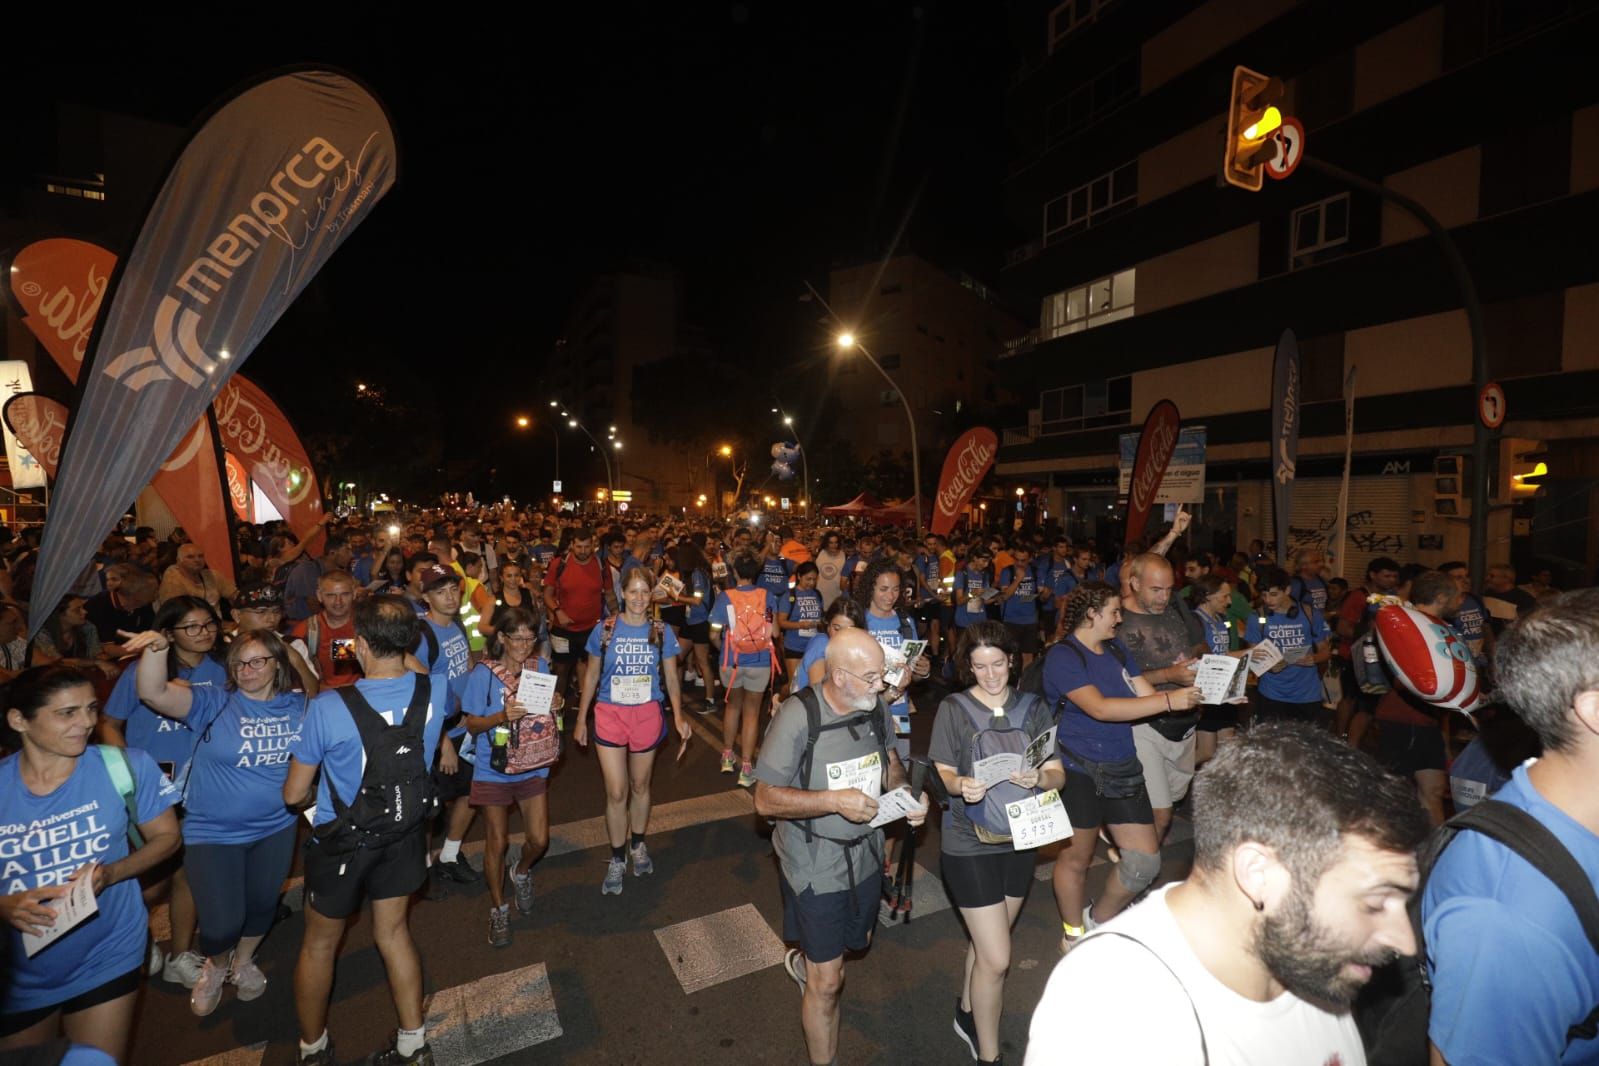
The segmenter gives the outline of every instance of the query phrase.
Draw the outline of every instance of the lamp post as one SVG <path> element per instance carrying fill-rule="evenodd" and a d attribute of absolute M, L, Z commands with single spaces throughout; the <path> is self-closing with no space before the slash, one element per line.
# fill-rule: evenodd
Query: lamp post
<path fill-rule="evenodd" d="M 802 473 L 805 503 L 808 514 L 808 502 L 811 497 L 810 482 L 808 471 L 808 446 L 800 439 L 794 418 L 779 407 L 772 407 L 772 413 L 779 415 L 785 427 L 793 432 L 795 441 L 800 447 L 802 462 Z"/>
<path fill-rule="evenodd" d="M 920 506 L 920 470 L 916 423 L 903 391 L 864 345 L 850 332 L 843 332 L 837 336 L 838 347 L 846 352 L 852 348 L 859 350 L 890 386 L 900 400 L 909 424 L 913 470 L 913 505 L 915 509 L 914 521 L 918 542 L 922 537 L 922 514 Z"/>
<path fill-rule="evenodd" d="M 555 460 L 554 481 L 560 481 L 559 453 L 560 445 L 558 430 L 552 419 L 550 426 L 555 447 L 554 454 Z M 532 418 L 527 415 L 517 415 L 514 420 L 515 427 L 519 430 L 526 430 L 532 427 Z M 557 406 L 552 400 L 551 406 Z"/>
<path fill-rule="evenodd" d="M 568 427 L 578 429 L 590 440 L 594 450 L 599 452 L 605 464 L 607 480 L 607 492 L 608 500 L 614 512 L 614 499 L 615 485 L 613 477 L 611 459 L 607 449 L 599 445 L 598 441 L 581 421 L 564 410 L 560 410 L 561 416 L 567 418 Z M 558 406 L 555 401 L 551 401 L 551 406 Z"/>

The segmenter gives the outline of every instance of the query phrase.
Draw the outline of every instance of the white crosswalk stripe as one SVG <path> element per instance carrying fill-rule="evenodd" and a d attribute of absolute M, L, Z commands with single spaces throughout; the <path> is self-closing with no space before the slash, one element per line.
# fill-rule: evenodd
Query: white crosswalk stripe
<path fill-rule="evenodd" d="M 259 1066 L 263 1058 L 267 1044 L 263 1042 L 245 1047 L 231 1049 L 203 1059 L 190 1061 L 183 1066 Z"/>
<path fill-rule="evenodd" d="M 752 903 L 744 905 L 656 930 L 655 935 L 685 993 L 689 994 L 782 963 L 785 946 Z"/>
<path fill-rule="evenodd" d="M 524 968 L 484 978 L 433 994 L 426 1006 L 428 1040 L 437 1062 L 451 1066 L 472 1066 L 516 1053 L 564 1035 L 544 962 Z"/>

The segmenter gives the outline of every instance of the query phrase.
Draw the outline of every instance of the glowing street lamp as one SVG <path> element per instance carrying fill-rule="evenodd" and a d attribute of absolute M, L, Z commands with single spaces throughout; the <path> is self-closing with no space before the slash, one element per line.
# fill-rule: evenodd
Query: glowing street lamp
<path fill-rule="evenodd" d="M 529 417 L 524 415 L 516 416 L 515 423 L 518 428 L 525 429 L 529 427 L 531 423 Z"/>
<path fill-rule="evenodd" d="M 873 365 L 899 398 L 909 425 L 913 468 L 913 494 L 917 539 L 922 539 L 922 514 L 920 506 L 920 469 L 916 422 L 903 391 L 864 345 L 860 343 L 852 332 L 846 331 L 839 334 L 836 339 L 840 351 L 857 350 Z"/>

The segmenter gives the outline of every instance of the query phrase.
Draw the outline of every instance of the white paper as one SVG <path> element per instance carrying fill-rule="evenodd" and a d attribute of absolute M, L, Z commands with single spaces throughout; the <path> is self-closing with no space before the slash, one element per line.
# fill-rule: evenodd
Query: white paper
<path fill-rule="evenodd" d="M 562 655 L 568 654 L 570 650 L 570 642 L 568 638 L 562 636 L 551 634 L 550 638 L 553 652 Z"/>
<path fill-rule="evenodd" d="M 1051 790 L 1007 805 L 1006 809 L 1014 851 L 1028 850 L 1072 836 L 1072 829 L 1058 791 Z"/>
<path fill-rule="evenodd" d="M 873 752 L 858 758 L 829 763 L 826 769 L 828 789 L 833 790 L 856 789 L 876 799 L 881 793 L 882 763 L 880 753 Z"/>
<path fill-rule="evenodd" d="M 1024 754 L 1024 761 L 1027 769 L 1034 769 L 1039 767 L 1054 756 L 1056 746 L 1057 728 L 1052 726 L 1043 734 L 1033 740 L 1029 745 Z"/>
<path fill-rule="evenodd" d="M 683 582 L 669 574 L 663 574 L 652 594 L 655 599 L 668 600 L 673 599 L 681 594 L 685 586 Z"/>
<path fill-rule="evenodd" d="M 921 804 L 914 801 L 908 788 L 903 786 L 884 794 L 878 798 L 878 812 L 868 825 L 874 829 L 904 818 L 909 814 L 921 809 Z"/>
<path fill-rule="evenodd" d="M 1242 659 L 1221 655 L 1205 654 L 1199 662 L 1194 684 L 1202 693 L 1202 703 L 1216 705 L 1228 703 L 1245 695 L 1244 691 L 1247 680 Z"/>
<path fill-rule="evenodd" d="M 1283 654 L 1276 644 L 1269 639 L 1264 639 L 1250 651 L 1248 658 L 1250 671 L 1258 677 L 1262 675 L 1283 660 Z"/>
<path fill-rule="evenodd" d="M 315 820 L 317 809 L 316 805 L 313 803 L 301 812 L 309 824 L 314 828 L 316 823 Z"/>
<path fill-rule="evenodd" d="M 49 901 L 46 905 L 55 911 L 56 918 L 52 926 L 44 927 L 44 932 L 38 935 L 21 933 L 26 956 L 31 958 L 38 952 L 97 912 L 98 903 L 93 886 L 93 862 L 75 880 L 68 895 Z"/>
<path fill-rule="evenodd" d="M 1008 781 L 1012 773 L 1018 773 L 1025 769 L 1025 761 L 1021 754 L 1010 752 L 997 754 L 974 762 L 971 776 L 986 788 L 1002 782 Z"/>
<path fill-rule="evenodd" d="M 516 698 L 528 715 L 552 716 L 556 681 L 556 676 L 525 668 L 520 676 Z"/>

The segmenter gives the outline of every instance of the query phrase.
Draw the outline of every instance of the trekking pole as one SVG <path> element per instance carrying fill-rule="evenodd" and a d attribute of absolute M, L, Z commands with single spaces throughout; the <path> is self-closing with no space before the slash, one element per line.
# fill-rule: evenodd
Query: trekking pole
<path fill-rule="evenodd" d="M 905 829 L 906 837 L 895 881 L 895 894 L 896 902 L 903 905 L 904 922 L 908 924 L 911 919 L 911 905 L 914 874 L 915 828 L 907 824 Z M 920 761 L 912 761 L 910 768 L 910 779 L 909 788 L 913 801 L 919 802 L 924 790 L 927 764 Z"/>

